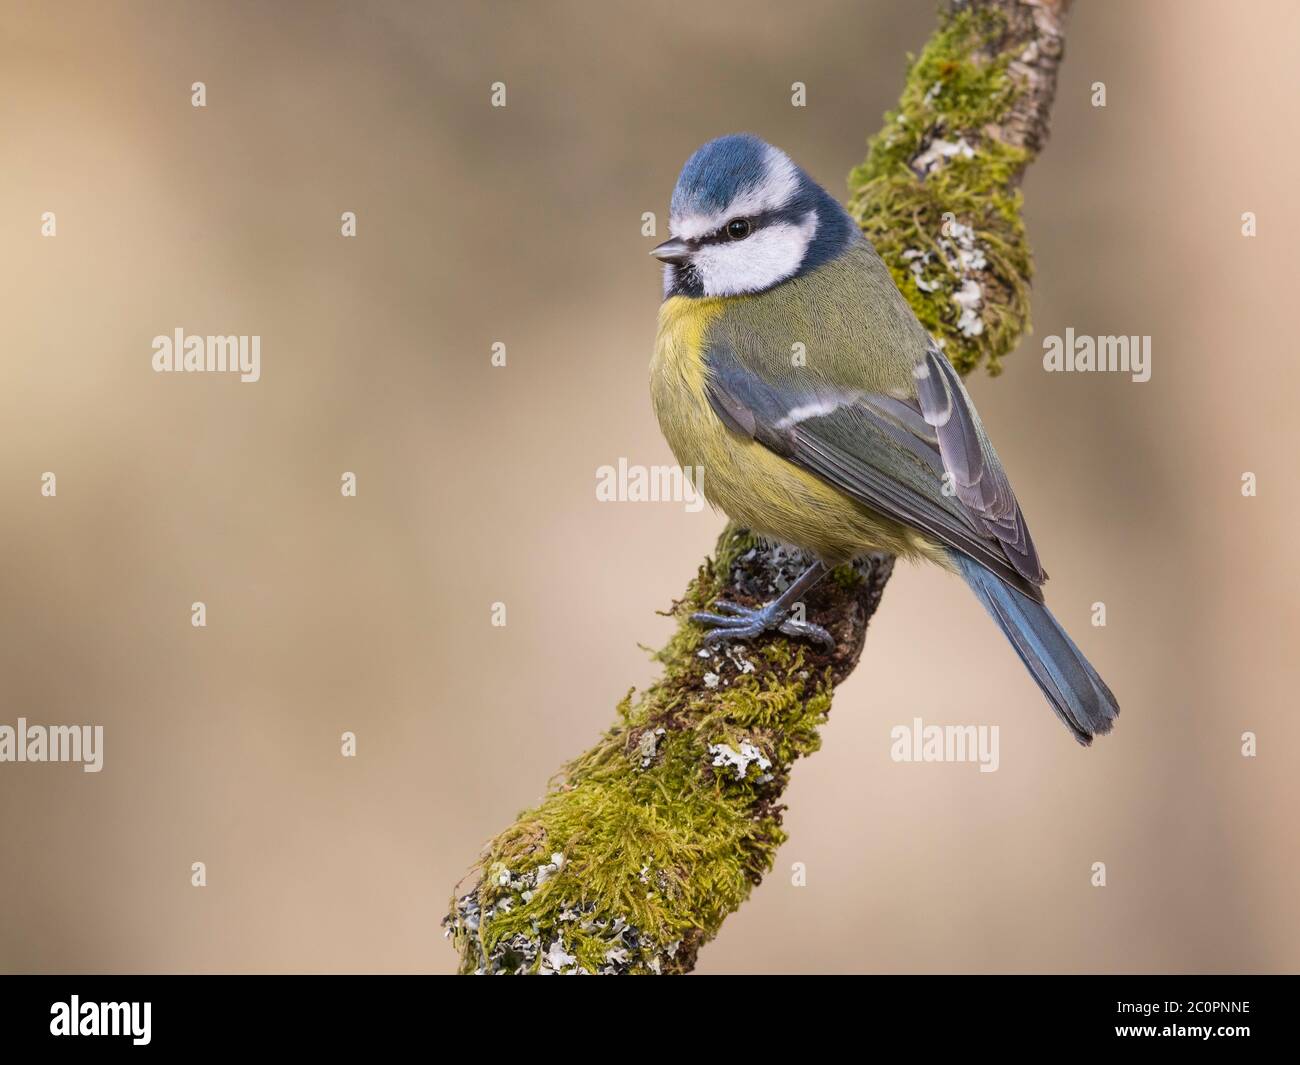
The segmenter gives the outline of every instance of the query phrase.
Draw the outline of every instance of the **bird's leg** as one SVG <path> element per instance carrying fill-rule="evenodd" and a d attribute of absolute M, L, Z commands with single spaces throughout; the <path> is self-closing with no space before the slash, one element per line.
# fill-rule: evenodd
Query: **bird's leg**
<path fill-rule="evenodd" d="M 730 639 L 737 640 L 752 639 L 773 628 L 793 637 L 806 637 L 833 649 L 834 640 L 825 628 L 809 622 L 786 617 L 789 611 L 805 592 L 812 588 L 828 571 L 820 560 L 815 562 L 790 585 L 779 597 L 759 608 L 750 608 L 725 600 L 716 601 L 713 608 L 719 613 L 701 612 L 693 613 L 690 620 L 712 627 L 704 641 L 707 645 Z"/>

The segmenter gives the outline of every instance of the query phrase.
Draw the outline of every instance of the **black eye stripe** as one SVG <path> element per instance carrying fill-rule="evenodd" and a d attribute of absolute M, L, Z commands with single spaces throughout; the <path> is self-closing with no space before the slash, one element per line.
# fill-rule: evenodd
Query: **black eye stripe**
<path fill-rule="evenodd" d="M 737 242 L 727 234 L 726 227 L 731 222 L 742 218 L 750 224 L 750 233 L 746 236 L 751 236 L 760 229 L 775 222 L 788 222 L 797 224 L 802 221 L 807 212 L 789 208 L 766 211 L 750 215 L 728 217 L 719 230 L 715 232 L 690 241 L 691 245 L 700 246 Z"/>

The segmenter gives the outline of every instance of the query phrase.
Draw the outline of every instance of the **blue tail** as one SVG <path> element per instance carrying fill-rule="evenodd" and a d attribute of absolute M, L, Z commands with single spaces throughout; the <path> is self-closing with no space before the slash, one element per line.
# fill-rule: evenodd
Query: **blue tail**
<path fill-rule="evenodd" d="M 1082 745 L 1089 745 L 1094 735 L 1109 732 L 1119 711 L 1118 703 L 1110 690 L 1046 607 L 1006 584 L 1001 579 L 978 563 L 954 552 L 952 556 L 963 576 L 1007 637 L 1059 716 Z"/>

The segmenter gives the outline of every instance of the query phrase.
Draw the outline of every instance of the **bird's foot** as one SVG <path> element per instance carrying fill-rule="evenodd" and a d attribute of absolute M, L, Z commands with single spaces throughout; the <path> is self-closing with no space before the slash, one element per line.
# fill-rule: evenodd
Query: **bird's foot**
<path fill-rule="evenodd" d="M 691 621 L 712 627 L 703 640 L 707 647 L 728 640 L 744 640 L 757 638 L 765 632 L 775 629 L 788 636 L 807 639 L 821 644 L 828 649 L 833 649 L 836 643 L 827 629 L 813 623 L 788 617 L 789 607 L 775 600 L 759 608 L 750 608 L 725 600 L 718 600 L 713 604 L 716 612 L 697 612 L 691 615 Z"/>

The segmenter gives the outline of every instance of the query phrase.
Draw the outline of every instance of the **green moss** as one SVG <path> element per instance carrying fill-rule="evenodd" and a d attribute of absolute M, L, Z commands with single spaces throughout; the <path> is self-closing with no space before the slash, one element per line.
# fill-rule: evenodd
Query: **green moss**
<path fill-rule="evenodd" d="M 860 585 L 862 580 L 862 575 L 858 568 L 852 563 L 845 563 L 831 571 L 828 578 L 845 591 L 852 591 Z"/>
<path fill-rule="evenodd" d="M 999 11 L 982 9 L 951 14 L 911 64 L 897 109 L 886 114 L 884 129 L 870 140 L 867 159 L 849 175 L 849 210 L 882 256 L 922 322 L 944 345 L 945 352 L 962 374 L 982 364 L 994 375 L 1028 323 L 1028 282 L 1033 268 L 1020 212 L 1021 198 L 1015 183 L 1030 154 L 986 134 L 986 127 L 1005 121 L 1020 91 L 1006 70 L 1013 55 L 995 50 L 1006 25 Z M 974 244 L 986 265 L 973 270 L 954 262 L 951 230 L 945 230 L 945 215 L 971 230 Z M 959 326 L 961 309 L 952 299 L 968 279 L 978 283 L 983 300 L 977 312 L 983 330 L 977 336 Z M 934 145 L 941 140 L 953 145 L 963 142 L 970 151 L 935 157 Z M 923 275 L 926 292 L 911 267 L 917 253 L 930 253 Z"/>
<path fill-rule="evenodd" d="M 770 566 L 767 548 L 754 538 L 728 525 L 712 563 L 702 567 L 686 598 L 674 608 L 679 627 L 660 657 L 666 667 L 660 681 L 636 698 L 631 692 L 620 702 L 618 722 L 597 745 L 563 770 L 540 805 L 490 844 L 480 864 L 481 882 L 476 892 L 457 901 L 448 923 L 468 970 L 524 972 L 553 967 L 544 958 L 555 943 L 565 970 L 648 972 L 689 968 L 697 951 L 770 869 L 777 849 L 785 840 L 778 800 L 794 761 L 820 747 L 819 729 L 830 708 L 832 685 L 829 669 L 811 664 L 809 647 L 781 638 L 700 657 L 701 630 L 688 617 L 732 583 L 734 568 Z M 741 774 L 732 757 L 753 755 Z"/>

